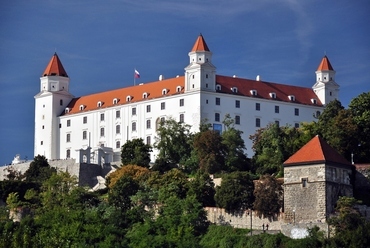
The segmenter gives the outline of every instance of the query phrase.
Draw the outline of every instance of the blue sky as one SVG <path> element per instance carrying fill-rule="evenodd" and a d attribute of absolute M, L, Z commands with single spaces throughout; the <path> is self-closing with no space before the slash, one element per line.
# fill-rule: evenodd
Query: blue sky
<path fill-rule="evenodd" d="M 71 80 L 70 90 L 73 95 L 78 96 L 132 85 L 134 68 L 141 73 L 140 82 L 156 81 L 161 73 L 167 78 L 183 74 L 188 62 L 188 54 L 198 35 L 202 33 L 213 55 L 213 63 L 217 68 L 217 73 L 223 75 L 235 75 L 246 78 L 254 78 L 259 74 L 266 81 L 310 87 L 315 83 L 315 72 L 324 54 L 328 56 L 336 72 L 336 80 L 340 87 L 340 100 L 346 107 L 352 98 L 370 90 L 370 0 L 349 1 L 345 0 L 312 1 L 290 0 L 262 0 L 256 1 L 234 0 L 225 1 L 197 0 L 180 1 L 176 0 L 143 1 L 113 0 L 108 1 L 94 0 L 85 1 L 79 0 L 39 0 L 25 1 L 0 1 L 0 98 L 2 102 L 0 132 L 0 165 L 10 163 L 16 153 L 20 153 L 22 158 L 33 159 L 34 125 L 34 97 L 39 91 L 39 78 L 53 54 L 57 52 Z"/>

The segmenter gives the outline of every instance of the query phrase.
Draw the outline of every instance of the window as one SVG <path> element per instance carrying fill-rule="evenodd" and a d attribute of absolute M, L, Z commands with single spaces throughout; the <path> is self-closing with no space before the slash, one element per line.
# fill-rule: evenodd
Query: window
<path fill-rule="evenodd" d="M 160 120 L 161 123 L 163 124 L 165 121 L 165 117 L 161 117 Z"/>
<path fill-rule="evenodd" d="M 216 86 L 216 90 L 219 91 L 221 90 L 221 85 L 217 84 Z"/>
<path fill-rule="evenodd" d="M 41 145 L 43 145 L 43 141 L 41 141 Z"/>
<path fill-rule="evenodd" d="M 256 103 L 255 108 L 256 111 L 260 111 L 260 103 Z"/>
<path fill-rule="evenodd" d="M 136 115 L 136 107 L 135 107 L 133 108 L 132 109 L 132 115 Z"/>
<path fill-rule="evenodd" d="M 103 104 L 100 100 L 97 104 L 97 108 L 98 106 L 99 108 L 102 107 Z"/>
<path fill-rule="evenodd" d="M 118 103 L 119 99 L 115 98 L 113 100 L 113 104 L 116 105 Z"/>
<path fill-rule="evenodd" d="M 67 127 L 71 126 L 71 120 L 67 120 Z"/>
<path fill-rule="evenodd" d="M 182 88 L 181 86 L 177 86 L 176 88 L 176 92 L 180 92 Z"/>
<path fill-rule="evenodd" d="M 117 110 L 116 113 L 116 118 L 120 118 L 120 110 Z"/>
<path fill-rule="evenodd" d="M 117 149 L 121 147 L 120 142 L 121 141 L 116 141 L 116 147 Z"/>
<path fill-rule="evenodd" d="M 146 139 L 146 143 L 147 145 L 151 145 L 151 136 L 147 136 Z"/>
<path fill-rule="evenodd" d="M 136 131 L 136 122 L 133 122 L 132 125 L 132 131 Z"/>
<path fill-rule="evenodd" d="M 270 92 L 269 94 L 272 99 L 275 99 L 276 97 L 276 93 L 274 92 Z"/>
<path fill-rule="evenodd" d="M 299 116 L 299 109 L 297 108 L 294 109 L 295 116 Z"/>
<path fill-rule="evenodd" d="M 70 158 L 70 150 L 68 150 L 70 149 L 66 150 L 66 158 Z"/>
<path fill-rule="evenodd" d="M 250 90 L 251 95 L 253 96 L 257 96 L 257 91 L 255 90 Z"/>
<path fill-rule="evenodd" d="M 279 113 L 279 106 L 275 106 L 275 113 Z"/>
<path fill-rule="evenodd" d="M 220 114 L 219 113 L 215 113 L 215 121 L 218 122 L 220 121 Z"/>
<path fill-rule="evenodd" d="M 216 97 L 216 105 L 220 105 L 220 98 Z"/>
<path fill-rule="evenodd" d="M 165 102 L 162 102 L 161 105 L 161 110 L 164 110 L 165 108 Z"/>
<path fill-rule="evenodd" d="M 83 117 L 83 124 L 86 124 L 87 122 L 87 116 Z"/>
<path fill-rule="evenodd" d="M 180 114 L 179 118 L 179 122 L 182 123 L 184 123 L 184 114 Z"/>
<path fill-rule="evenodd" d="M 163 89 L 162 91 L 162 95 L 166 95 L 168 91 L 167 89 Z"/>
<path fill-rule="evenodd" d="M 100 136 L 103 137 L 105 136 L 105 129 L 104 128 L 100 128 Z"/>
<path fill-rule="evenodd" d="M 299 123 L 295 123 L 295 128 L 299 128 L 300 124 L 299 126 Z"/>
<path fill-rule="evenodd" d="M 146 123 L 146 128 L 149 129 L 151 128 L 151 120 L 147 120 Z"/>
<path fill-rule="evenodd" d="M 280 122 L 277 120 L 276 119 L 275 124 L 278 126 L 280 126 Z"/>
<path fill-rule="evenodd" d="M 83 140 L 85 140 L 87 139 L 87 131 L 83 131 L 83 138 L 82 136 Z"/>
<path fill-rule="evenodd" d="M 103 112 L 101 115 L 100 113 L 100 120 L 103 121 L 104 121 L 105 117 Z"/>
<path fill-rule="evenodd" d="M 121 132 L 120 125 L 116 125 L 116 134 L 120 134 Z"/>
<path fill-rule="evenodd" d="M 308 179 L 307 178 L 303 178 L 301 179 L 302 185 L 302 187 L 306 187 L 307 185 Z"/>
<path fill-rule="evenodd" d="M 240 117 L 241 116 L 237 115 L 235 117 L 235 124 L 241 125 L 240 124 Z"/>
<path fill-rule="evenodd" d="M 151 105 L 147 105 L 146 107 L 146 111 L 147 113 L 151 112 Z"/>
<path fill-rule="evenodd" d="M 142 98 L 146 99 L 148 97 L 148 93 L 146 91 L 144 94 L 143 92 Z"/>
<path fill-rule="evenodd" d="M 68 133 L 66 136 L 66 142 L 70 142 L 71 135 Z"/>
<path fill-rule="evenodd" d="M 208 78 L 208 74 L 206 74 L 206 78 Z"/>
<path fill-rule="evenodd" d="M 84 105 L 80 105 L 79 108 L 80 111 L 84 110 L 85 106 Z"/>
<path fill-rule="evenodd" d="M 44 129 L 44 125 L 42 125 L 42 129 Z"/>
<path fill-rule="evenodd" d="M 63 100 L 61 98 L 60 102 L 60 106 L 64 105 L 63 104 Z"/>
<path fill-rule="evenodd" d="M 289 95 L 288 97 L 290 101 L 295 101 L 295 96 L 293 95 Z"/>
<path fill-rule="evenodd" d="M 132 97 L 131 96 L 127 96 L 126 98 L 126 102 L 130 102 L 132 99 Z"/>
<path fill-rule="evenodd" d="M 238 88 L 236 87 L 232 87 L 231 89 L 233 93 L 237 93 L 238 92 Z"/>
<path fill-rule="evenodd" d="M 179 106 L 181 106 L 179 107 L 184 106 L 184 99 L 180 99 L 179 102 Z"/>
<path fill-rule="evenodd" d="M 239 100 L 235 100 L 235 106 L 236 108 L 240 108 L 240 101 Z"/>
<path fill-rule="evenodd" d="M 61 122 L 59 125 L 59 128 L 63 127 L 62 126 Z"/>
<path fill-rule="evenodd" d="M 256 118 L 256 124 L 255 122 L 256 126 L 256 127 L 260 127 L 261 125 L 261 123 L 260 118 Z"/>

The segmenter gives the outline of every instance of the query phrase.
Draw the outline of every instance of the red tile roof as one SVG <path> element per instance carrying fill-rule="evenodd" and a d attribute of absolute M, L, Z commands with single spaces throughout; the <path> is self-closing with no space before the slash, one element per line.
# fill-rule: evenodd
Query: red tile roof
<path fill-rule="evenodd" d="M 328 58 L 326 57 L 328 56 L 324 56 L 317 70 L 318 71 L 330 70 L 334 70 Z"/>
<path fill-rule="evenodd" d="M 184 76 L 155 82 L 117 89 L 75 98 L 66 106 L 70 109 L 68 114 L 78 113 L 83 111 L 88 111 L 95 110 L 101 108 L 107 108 L 116 105 L 120 105 L 129 103 L 142 101 L 150 99 L 158 98 L 183 93 L 184 91 Z M 115 98 L 119 101 L 114 105 L 113 101 Z M 81 111 L 79 107 L 83 104 L 84 109 Z M 128 102 L 127 100 L 128 95 L 132 99 Z M 163 95 L 163 90 L 166 90 L 167 94 Z M 98 107 L 98 102 L 102 103 L 101 107 Z M 142 97 L 146 92 L 147 98 Z M 180 90 L 178 93 L 178 86 Z"/>
<path fill-rule="evenodd" d="M 57 54 L 55 53 L 51 59 L 49 63 L 43 73 L 42 76 L 57 76 L 68 77 L 68 76 Z"/>
<path fill-rule="evenodd" d="M 100 108 L 105 108 L 114 106 L 113 101 L 115 98 L 119 99 L 117 105 L 142 101 L 149 99 L 164 97 L 171 95 L 179 94 L 184 92 L 185 76 L 173 78 L 139 85 L 112 90 L 84 96 L 78 98 L 74 98 L 67 107 L 70 109 L 69 114 L 81 112 L 80 107 L 81 105 L 85 106 L 83 111 L 88 111 L 95 110 L 99 108 L 97 105 L 99 101 L 103 103 Z M 309 105 L 323 106 L 312 89 L 308 88 L 252 80 L 216 75 L 216 84 L 221 85 L 221 90 L 216 91 L 220 93 L 238 95 L 242 96 L 286 102 L 293 102 L 287 97 L 293 94 L 295 98 L 294 103 Z M 276 99 L 272 99 L 270 95 L 273 91 L 276 95 Z M 253 96 L 250 91 L 255 90 L 257 91 L 257 95 Z M 132 100 L 129 102 L 126 101 L 127 96 L 131 96 Z M 237 88 L 237 92 L 235 94 L 232 90 L 233 86 Z M 316 99 L 317 103 L 313 104 L 310 99 Z M 163 95 L 162 90 L 167 89 L 167 94 Z M 143 98 L 143 93 L 147 93 L 147 98 Z M 178 87 L 181 88 L 180 92 L 176 92 Z"/>
<path fill-rule="evenodd" d="M 199 35 L 199 36 L 196 41 L 191 51 L 191 52 L 200 51 L 210 51 L 202 35 Z"/>
<path fill-rule="evenodd" d="M 317 135 L 306 144 L 299 150 L 288 159 L 284 162 L 284 166 L 314 164 L 331 162 L 332 163 L 352 166 L 350 162 L 349 162 L 334 149 L 325 142 L 321 137 Z"/>
<path fill-rule="evenodd" d="M 322 106 L 322 104 L 312 89 L 303 87 L 288 85 L 259 81 L 234 77 L 216 75 L 216 84 L 221 85 L 221 90 L 217 92 L 246 96 L 257 98 L 274 100 L 279 101 L 286 102 L 292 102 L 300 104 Z M 232 88 L 237 86 L 237 93 L 233 93 Z M 251 91 L 255 90 L 257 94 L 256 96 L 252 96 Z M 274 99 L 270 96 L 270 93 L 275 93 L 276 98 Z M 294 101 L 290 100 L 288 96 L 294 96 Z M 310 99 L 316 99 L 316 104 L 314 104 Z"/>

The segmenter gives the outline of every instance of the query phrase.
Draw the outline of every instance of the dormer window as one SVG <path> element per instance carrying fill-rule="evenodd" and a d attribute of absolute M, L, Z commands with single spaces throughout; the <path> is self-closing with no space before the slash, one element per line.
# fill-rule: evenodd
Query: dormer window
<path fill-rule="evenodd" d="M 269 95 L 272 99 L 276 99 L 276 93 L 274 92 L 270 92 Z"/>
<path fill-rule="evenodd" d="M 181 86 L 177 86 L 176 88 L 176 92 L 181 92 L 182 87 Z"/>
<path fill-rule="evenodd" d="M 216 86 L 216 90 L 219 91 L 221 91 L 221 85 L 217 84 Z"/>
<path fill-rule="evenodd" d="M 148 98 L 148 93 L 146 92 L 144 92 L 142 96 L 143 100 L 144 99 Z"/>
<path fill-rule="evenodd" d="M 126 101 L 129 102 L 132 100 L 132 95 L 131 97 L 130 95 L 126 97 Z"/>
<path fill-rule="evenodd" d="M 163 89 L 162 91 L 162 95 L 166 95 L 168 93 L 168 89 Z"/>
<path fill-rule="evenodd" d="M 315 99 L 311 99 L 311 102 L 316 105 L 317 104 L 317 100 Z"/>
<path fill-rule="evenodd" d="M 289 95 L 288 98 L 290 101 L 295 101 L 295 96 L 293 95 Z"/>
<path fill-rule="evenodd" d="M 237 93 L 238 92 L 238 88 L 236 87 L 232 87 L 231 90 L 233 93 Z"/>
<path fill-rule="evenodd" d="M 113 101 L 114 106 L 115 105 L 118 104 L 119 100 L 118 98 L 114 98 Z"/>
<path fill-rule="evenodd" d="M 80 105 L 79 108 L 80 112 L 81 111 L 85 109 L 85 105 Z"/>
<path fill-rule="evenodd" d="M 253 96 L 257 96 L 257 90 L 250 90 L 251 95 Z"/>
<path fill-rule="evenodd" d="M 70 112 L 70 108 L 65 108 L 65 113 L 69 113 Z"/>
<path fill-rule="evenodd" d="M 97 107 L 99 108 L 102 107 L 103 103 L 104 102 L 100 101 L 97 103 Z"/>

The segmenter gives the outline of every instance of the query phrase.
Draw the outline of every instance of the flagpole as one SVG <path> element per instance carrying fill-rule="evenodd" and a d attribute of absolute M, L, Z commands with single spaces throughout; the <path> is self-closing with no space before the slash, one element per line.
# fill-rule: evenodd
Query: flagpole
<path fill-rule="evenodd" d="M 135 74 L 136 68 L 134 68 L 134 87 L 136 84 L 136 75 Z"/>

